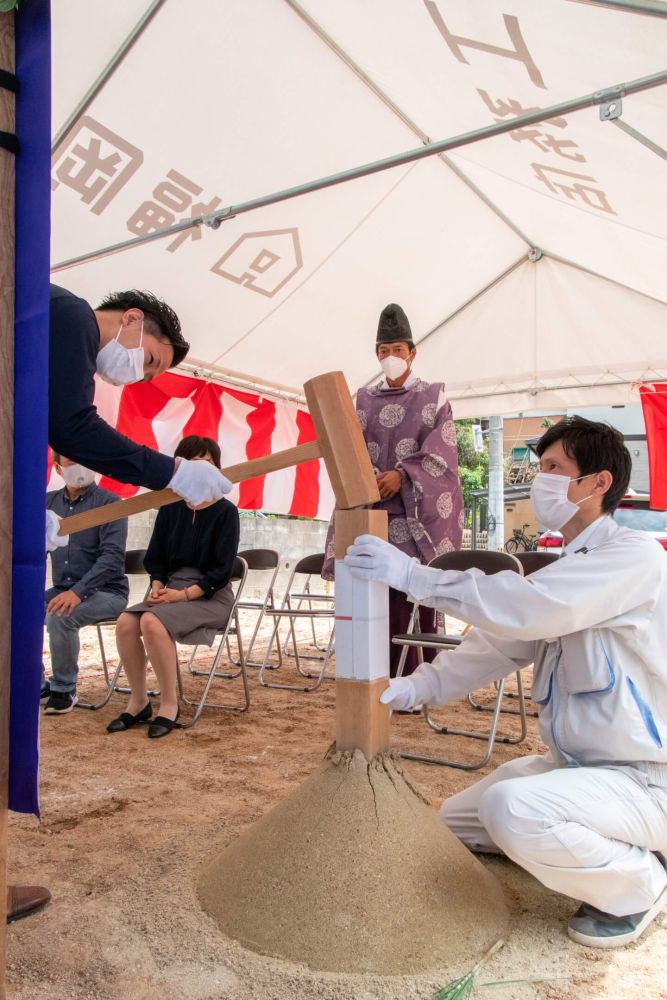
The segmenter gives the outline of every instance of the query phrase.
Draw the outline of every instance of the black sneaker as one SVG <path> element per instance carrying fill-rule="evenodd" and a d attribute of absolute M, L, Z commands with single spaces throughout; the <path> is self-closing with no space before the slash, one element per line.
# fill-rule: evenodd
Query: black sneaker
<path fill-rule="evenodd" d="M 56 692 L 52 691 L 44 707 L 44 714 L 65 714 L 70 712 L 79 701 L 75 693 Z"/>
<path fill-rule="evenodd" d="M 568 934 L 571 939 L 580 944 L 590 947 L 609 949 L 622 946 L 636 941 L 650 924 L 667 906 L 667 887 L 649 910 L 640 913 L 623 916 L 615 916 L 599 910 L 588 904 L 583 904 L 571 918 L 568 924 Z"/>
<path fill-rule="evenodd" d="M 41 687 L 40 698 L 40 705 L 44 705 L 48 700 L 51 694 L 50 683 L 49 681 L 45 681 Z"/>

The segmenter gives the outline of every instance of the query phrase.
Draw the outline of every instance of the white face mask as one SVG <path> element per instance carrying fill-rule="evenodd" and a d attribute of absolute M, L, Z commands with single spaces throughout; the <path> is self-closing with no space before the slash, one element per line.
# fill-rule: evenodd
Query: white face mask
<path fill-rule="evenodd" d="M 76 489 L 90 486 L 95 480 L 95 472 L 77 464 L 65 467 L 61 467 L 60 471 L 63 478 L 67 485 Z"/>
<path fill-rule="evenodd" d="M 390 355 L 381 360 L 381 367 L 385 375 L 388 379 L 395 380 L 401 377 L 409 369 L 409 363 L 403 358 L 394 355 Z"/>
<path fill-rule="evenodd" d="M 144 350 L 142 346 L 143 336 L 143 320 L 141 321 L 140 344 L 137 348 L 128 348 L 120 344 L 118 339 L 123 329 L 122 324 L 115 339 L 106 344 L 98 353 L 96 363 L 97 372 L 103 380 L 113 385 L 120 386 L 135 383 L 144 379 Z"/>
<path fill-rule="evenodd" d="M 570 482 L 575 482 L 596 474 L 590 474 L 573 479 L 563 475 L 546 473 L 537 473 L 531 485 L 531 502 L 539 523 L 547 529 L 558 531 L 578 512 L 582 503 L 593 495 L 593 493 L 577 502 L 570 501 L 567 496 Z"/>

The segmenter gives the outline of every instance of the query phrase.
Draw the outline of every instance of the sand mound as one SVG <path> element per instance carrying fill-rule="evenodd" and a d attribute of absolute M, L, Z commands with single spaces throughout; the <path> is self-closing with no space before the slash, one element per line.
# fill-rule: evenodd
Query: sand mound
<path fill-rule="evenodd" d="M 449 832 L 411 784 L 394 756 L 377 757 L 369 764 L 361 752 L 329 754 L 322 767 L 295 792 L 246 831 L 203 870 L 199 884 L 200 900 L 225 934 L 256 952 L 303 963 L 316 970 L 394 975 L 450 966 L 458 971 L 506 933 L 508 917 L 500 888 L 494 877 Z"/>

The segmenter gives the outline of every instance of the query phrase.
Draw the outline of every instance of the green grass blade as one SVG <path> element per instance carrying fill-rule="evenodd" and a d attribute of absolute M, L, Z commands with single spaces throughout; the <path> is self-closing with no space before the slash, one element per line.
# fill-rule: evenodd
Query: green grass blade
<path fill-rule="evenodd" d="M 470 971 L 463 976 L 449 983 L 434 996 L 432 1000 L 466 1000 L 471 994 L 474 987 L 475 980 L 477 973 L 483 964 L 503 946 L 504 942 L 500 939 L 491 947 L 473 967 Z"/>

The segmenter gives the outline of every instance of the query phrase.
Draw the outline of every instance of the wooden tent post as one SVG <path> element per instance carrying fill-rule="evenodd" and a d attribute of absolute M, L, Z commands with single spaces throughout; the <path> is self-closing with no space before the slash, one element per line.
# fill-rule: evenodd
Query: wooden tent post
<path fill-rule="evenodd" d="M 0 896 L 2 917 L 0 931 L 0 1000 L 5 998 L 6 936 L 7 797 L 8 789 L 9 709 L 11 630 L 12 538 L 12 507 L 14 328 L 14 209 L 15 155 L 0 147 L 0 447 L 2 455 L 2 473 L 0 477 Z M 0 68 L 14 73 L 14 13 L 0 13 Z M 0 130 L 13 134 L 15 130 L 15 106 L 13 93 L 0 87 Z"/>

